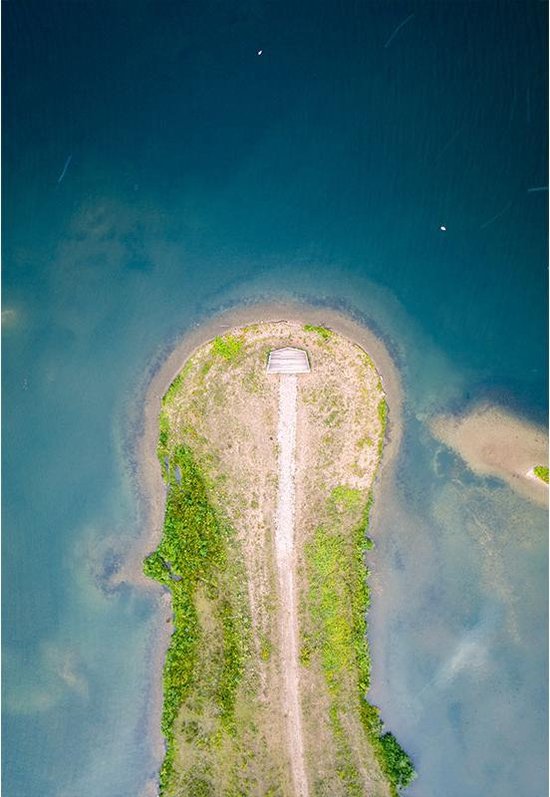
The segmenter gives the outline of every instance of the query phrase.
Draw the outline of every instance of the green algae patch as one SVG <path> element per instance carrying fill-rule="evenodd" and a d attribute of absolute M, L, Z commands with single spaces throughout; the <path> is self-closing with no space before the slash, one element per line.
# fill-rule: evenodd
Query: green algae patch
<path fill-rule="evenodd" d="M 535 475 L 541 480 L 547 484 L 549 483 L 549 468 L 544 466 L 539 465 L 534 467 L 533 471 Z"/>

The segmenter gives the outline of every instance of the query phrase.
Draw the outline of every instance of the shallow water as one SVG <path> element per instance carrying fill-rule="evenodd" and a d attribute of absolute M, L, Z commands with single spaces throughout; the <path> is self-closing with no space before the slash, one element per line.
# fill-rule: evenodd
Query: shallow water
<path fill-rule="evenodd" d="M 259 298 L 296 297 L 353 310 L 371 324 L 387 341 L 405 381 L 405 434 L 398 462 L 379 492 L 373 524 L 371 640 L 373 652 L 373 695 L 390 727 L 414 757 L 420 775 L 410 795 L 543 794 L 547 784 L 547 515 L 497 482 L 475 478 L 428 434 L 431 415 L 489 397 L 538 421 L 547 413 L 546 302 L 547 191 L 528 192 L 546 183 L 546 3 L 520 4 L 417 4 L 414 17 L 383 47 L 412 9 L 389 4 L 341 7 L 300 6 L 136 4 L 131 15 L 121 7 L 53 3 L 6 7 L 4 15 L 4 293 L 3 450 L 4 788 L 6 794 L 107 797 L 138 794 L 155 767 L 148 716 L 152 679 L 151 633 L 163 620 L 151 598 L 128 587 L 113 588 L 111 578 L 142 529 L 128 450 L 143 406 L 146 373 L 184 332 L 223 306 Z"/>

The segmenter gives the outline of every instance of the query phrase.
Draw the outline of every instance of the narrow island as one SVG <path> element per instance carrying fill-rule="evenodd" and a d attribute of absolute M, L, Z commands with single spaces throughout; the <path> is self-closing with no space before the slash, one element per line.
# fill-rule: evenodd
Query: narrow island
<path fill-rule="evenodd" d="M 391 732 L 385 730 L 376 707 L 369 703 L 370 661 L 366 630 L 369 593 L 365 555 L 372 543 L 367 534 L 373 484 L 381 460 L 387 421 L 386 399 L 381 379 L 369 354 L 349 339 L 325 327 L 278 320 L 236 328 L 196 348 L 163 397 L 157 453 L 166 486 L 166 504 L 162 540 L 144 562 L 144 572 L 171 592 L 174 628 L 165 663 L 162 726 L 167 748 L 159 777 L 162 795 L 259 795 L 283 796 L 396 795 L 415 775 L 412 763 Z"/>

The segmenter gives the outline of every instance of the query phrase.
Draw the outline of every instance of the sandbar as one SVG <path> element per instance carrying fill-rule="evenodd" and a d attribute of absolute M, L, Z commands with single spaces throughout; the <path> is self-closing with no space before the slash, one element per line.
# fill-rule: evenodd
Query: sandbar
<path fill-rule="evenodd" d="M 543 506 L 548 506 L 548 485 L 533 475 L 532 470 L 535 465 L 548 465 L 548 434 L 547 430 L 496 406 L 484 404 L 478 406 L 468 413 L 461 416 L 443 415 L 432 421 L 431 430 L 436 437 L 460 455 L 470 468 L 479 475 L 501 478 L 520 495 Z"/>

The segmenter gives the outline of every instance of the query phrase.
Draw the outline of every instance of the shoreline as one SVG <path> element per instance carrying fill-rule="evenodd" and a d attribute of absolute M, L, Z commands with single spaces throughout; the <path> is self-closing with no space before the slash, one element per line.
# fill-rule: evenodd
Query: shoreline
<path fill-rule="evenodd" d="M 283 320 L 329 327 L 361 347 L 371 356 L 380 375 L 389 410 L 384 451 L 374 486 L 376 493 L 382 475 L 387 489 L 389 468 L 398 451 L 402 434 L 402 414 L 403 396 L 399 372 L 384 342 L 370 328 L 341 311 L 299 302 L 269 302 L 235 307 L 222 311 L 191 329 L 178 341 L 146 383 L 142 430 L 133 449 L 133 458 L 137 466 L 136 481 L 143 529 L 127 559 L 124 568 L 124 580 L 152 592 L 158 589 L 142 572 L 142 562 L 145 556 L 155 549 L 161 539 L 164 519 L 166 491 L 156 453 L 159 432 L 158 421 L 162 397 L 185 363 L 200 346 L 233 328 L 269 321 Z M 159 676 L 152 678 L 148 702 L 152 728 L 153 754 L 160 767 L 165 753 L 165 742 L 160 727 L 163 698 L 162 672 L 173 629 L 170 596 L 164 591 L 158 595 L 158 613 L 164 620 L 165 612 L 171 613 L 165 622 L 156 623 L 151 634 L 151 671 Z M 142 791 L 143 797 L 156 793 L 158 782 L 149 780 Z"/>

